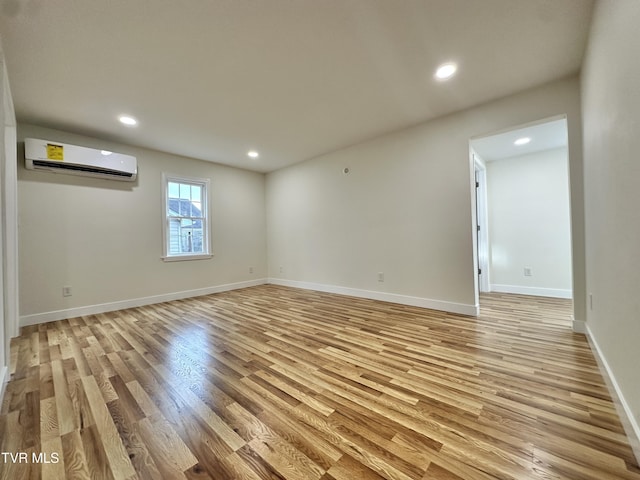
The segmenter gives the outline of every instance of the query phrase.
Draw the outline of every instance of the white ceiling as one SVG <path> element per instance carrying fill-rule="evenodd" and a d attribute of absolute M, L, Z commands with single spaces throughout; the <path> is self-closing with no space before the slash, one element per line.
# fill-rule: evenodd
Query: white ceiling
<path fill-rule="evenodd" d="M 477 154 L 485 161 L 490 161 L 511 158 L 556 148 L 568 147 L 568 140 L 566 119 L 562 118 L 532 125 L 525 126 L 501 133 L 480 138 L 476 138 L 471 141 L 471 145 Z M 531 138 L 530 142 L 524 145 L 518 146 L 513 143 L 519 138 Z"/>
<path fill-rule="evenodd" d="M 260 171 L 269 171 L 396 130 L 579 72 L 588 33 L 592 0 L 195 0 L 186 2 L 173 0 L 4 0 L 0 5 L 0 29 L 18 120 L 139 146 Z M 435 66 L 450 59 L 459 63 L 459 74 L 447 83 L 433 80 Z M 139 118 L 136 128 L 122 127 L 115 118 L 124 112 Z M 249 159 L 245 153 L 252 148 L 262 153 L 259 159 Z"/>

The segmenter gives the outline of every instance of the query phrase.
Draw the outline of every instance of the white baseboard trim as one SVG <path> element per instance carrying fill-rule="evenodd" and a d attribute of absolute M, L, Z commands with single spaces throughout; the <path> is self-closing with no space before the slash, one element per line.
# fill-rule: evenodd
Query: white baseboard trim
<path fill-rule="evenodd" d="M 625 398 L 605 357 L 587 324 L 585 324 L 587 337 L 601 372 L 604 378 L 626 434 L 634 454 L 637 462 L 640 464 L 640 426 L 636 420 Z"/>
<path fill-rule="evenodd" d="M 573 332 L 583 334 L 587 334 L 587 326 L 585 321 L 581 320 L 572 319 L 572 328 Z"/>
<path fill-rule="evenodd" d="M 296 281 L 277 278 L 269 278 L 268 283 L 276 285 L 305 289 L 369 299 L 377 300 L 430 309 L 465 315 L 476 316 L 479 314 L 479 305 L 464 304 L 403 295 L 383 292 L 367 290 L 308 282 Z"/>
<path fill-rule="evenodd" d="M 73 308 L 28 315 L 20 317 L 20 325 L 21 327 L 82 316 L 102 313 L 181 299 L 200 296 L 254 286 L 261 285 L 267 283 L 267 278 L 220 285 L 198 289 L 170 293 L 107 303 Z"/>
<path fill-rule="evenodd" d="M 465 315 L 475 316 L 479 315 L 479 305 L 464 304 L 404 295 L 307 282 L 294 281 L 275 278 L 261 279 L 177 292 L 94 305 L 85 306 L 21 316 L 20 321 L 21 327 L 65 319 L 114 311 L 175 300 L 211 294 L 270 283 L 277 285 L 292 287 L 384 301 Z"/>
<path fill-rule="evenodd" d="M 493 284 L 490 287 L 492 292 L 505 293 L 509 293 L 525 295 L 540 296 L 570 299 L 572 298 L 572 290 L 562 289 L 555 289 L 535 287 Z"/>

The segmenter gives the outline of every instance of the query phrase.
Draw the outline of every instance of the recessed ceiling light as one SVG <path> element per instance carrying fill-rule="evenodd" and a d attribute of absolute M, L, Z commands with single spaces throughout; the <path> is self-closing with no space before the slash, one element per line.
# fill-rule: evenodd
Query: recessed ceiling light
<path fill-rule="evenodd" d="M 457 69 L 457 65 L 451 62 L 440 65 L 437 69 L 435 73 L 435 78 L 439 80 L 446 80 L 452 77 L 456 73 Z"/>
<path fill-rule="evenodd" d="M 134 118 L 128 115 L 122 115 L 118 117 L 118 120 L 125 125 L 129 126 L 133 126 L 137 125 L 138 121 Z"/>
<path fill-rule="evenodd" d="M 113 152 L 105 150 L 101 150 L 101 154 L 104 156 L 107 156 L 112 154 Z"/>
<path fill-rule="evenodd" d="M 529 143 L 531 140 L 531 138 L 529 137 L 523 137 L 514 141 L 514 145 L 519 146 L 525 145 Z"/>
<path fill-rule="evenodd" d="M 259 157 L 259 153 L 257 151 L 253 150 L 252 150 L 248 152 L 247 151 L 247 155 L 252 158 L 256 158 Z"/>

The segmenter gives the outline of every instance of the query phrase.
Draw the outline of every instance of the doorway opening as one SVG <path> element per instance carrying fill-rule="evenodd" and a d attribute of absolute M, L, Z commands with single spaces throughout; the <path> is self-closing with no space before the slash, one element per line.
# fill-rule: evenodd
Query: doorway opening
<path fill-rule="evenodd" d="M 491 134 L 470 139 L 470 153 L 475 179 L 474 192 L 472 196 L 474 219 L 474 258 L 477 266 L 476 287 L 476 303 L 481 306 L 483 294 L 491 292 L 572 299 L 572 256 L 567 123 L 563 115 Z"/>

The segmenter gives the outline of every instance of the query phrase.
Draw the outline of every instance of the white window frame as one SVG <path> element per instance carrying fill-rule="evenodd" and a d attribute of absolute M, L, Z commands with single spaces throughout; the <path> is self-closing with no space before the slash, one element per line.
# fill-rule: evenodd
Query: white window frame
<path fill-rule="evenodd" d="M 208 259 L 213 257 L 210 240 L 211 235 L 209 213 L 209 204 L 210 182 L 209 178 L 196 178 L 164 173 L 162 175 L 162 199 L 163 203 L 162 210 L 163 217 L 162 221 L 163 243 L 163 252 L 162 259 L 166 262 Z M 168 191 L 170 182 L 197 185 L 202 186 L 202 207 L 201 211 L 203 220 L 203 253 L 170 254 L 169 250 L 170 246 L 169 238 L 170 228 L 169 223 L 172 218 L 182 218 L 169 215 L 169 196 Z"/>

